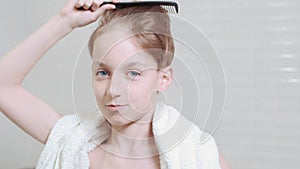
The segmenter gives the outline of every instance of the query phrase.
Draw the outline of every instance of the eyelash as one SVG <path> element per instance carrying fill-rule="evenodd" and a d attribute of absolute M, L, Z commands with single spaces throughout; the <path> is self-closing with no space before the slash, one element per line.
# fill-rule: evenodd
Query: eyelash
<path fill-rule="evenodd" d="M 129 79 L 133 80 L 142 75 L 139 71 L 134 70 L 130 70 L 130 72 L 129 70 L 127 74 L 129 78 Z M 102 78 L 109 77 L 110 75 L 110 73 L 108 71 L 104 70 L 99 70 L 96 72 L 96 76 L 100 76 L 100 78 Z M 103 75 L 98 75 L 101 73 Z M 131 74 L 134 73 L 134 75 Z"/>
<path fill-rule="evenodd" d="M 100 75 L 98 74 L 100 73 L 104 73 L 105 71 L 105 75 L 101 75 L 100 77 L 109 76 L 109 72 L 105 70 L 100 70 L 96 72 L 96 76 Z"/>
<path fill-rule="evenodd" d="M 128 76 L 132 78 L 130 79 L 134 79 L 142 75 L 141 74 L 141 73 L 137 71 L 133 70 L 132 70 L 128 72 Z M 136 74 L 134 75 L 130 74 L 132 73 Z"/>

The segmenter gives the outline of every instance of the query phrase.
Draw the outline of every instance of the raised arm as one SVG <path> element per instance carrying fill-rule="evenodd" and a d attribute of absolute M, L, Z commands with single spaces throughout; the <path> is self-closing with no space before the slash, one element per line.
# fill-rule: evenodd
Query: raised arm
<path fill-rule="evenodd" d="M 40 142 L 45 143 L 49 134 L 49 133 L 61 115 L 40 99 L 27 91 L 21 86 L 23 80 L 44 54 L 58 41 L 77 27 L 85 26 L 97 20 L 103 11 L 105 10 L 114 8 L 114 5 L 104 5 L 100 8 L 97 7 L 104 1 L 100 0 L 69 0 L 66 6 L 56 15 L 40 28 L 25 40 L 4 56 L 0 58 L 0 111 L 6 115 L 11 120 L 22 129 Z M 93 10 L 77 10 L 82 6 L 88 9 L 88 8 L 92 7 Z"/>

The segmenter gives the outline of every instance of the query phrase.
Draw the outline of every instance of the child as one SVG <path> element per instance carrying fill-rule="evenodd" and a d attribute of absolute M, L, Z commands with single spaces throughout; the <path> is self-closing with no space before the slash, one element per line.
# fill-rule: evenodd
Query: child
<path fill-rule="evenodd" d="M 183 117 L 172 107 L 157 103 L 158 93 L 166 90 L 172 81 L 172 70 L 170 66 L 174 52 L 174 44 L 171 36 L 169 18 L 165 11 L 160 6 L 148 7 L 136 7 L 114 10 L 115 6 L 110 4 L 99 6 L 103 1 L 99 0 L 69 0 L 65 8 L 48 22 L 0 60 L 0 109 L 8 118 L 33 137 L 46 145 L 37 164 L 37 168 L 87 169 L 102 168 L 190 168 L 229 168 L 219 154 L 213 138 L 209 137 L 208 141 L 202 143 L 199 138 L 206 135 L 194 126 L 187 135 L 181 135 L 187 130 L 179 131 L 186 126 L 192 126 L 190 122 Z M 87 25 L 97 20 L 102 15 L 101 24 L 91 36 L 89 44 L 90 53 L 93 61 L 93 84 L 95 95 L 100 112 L 92 115 L 81 121 L 74 115 L 62 116 L 41 100 L 22 88 L 21 84 L 24 78 L 48 49 L 74 29 Z M 182 122 L 183 126 L 174 125 L 176 121 Z"/>

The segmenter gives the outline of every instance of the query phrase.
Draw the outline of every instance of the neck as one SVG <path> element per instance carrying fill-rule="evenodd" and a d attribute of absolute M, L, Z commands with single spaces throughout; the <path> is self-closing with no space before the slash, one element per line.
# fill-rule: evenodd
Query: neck
<path fill-rule="evenodd" d="M 139 123 L 136 122 L 128 124 L 125 126 L 116 126 L 112 125 L 112 132 L 105 145 L 108 150 L 109 151 L 118 155 L 123 156 L 134 158 L 151 157 L 157 155 L 158 153 L 155 143 L 152 130 L 152 122 L 144 123 Z"/>

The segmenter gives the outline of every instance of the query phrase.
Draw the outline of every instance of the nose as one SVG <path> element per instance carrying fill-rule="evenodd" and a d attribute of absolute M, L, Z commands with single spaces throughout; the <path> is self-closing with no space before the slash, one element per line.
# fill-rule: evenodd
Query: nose
<path fill-rule="evenodd" d="M 107 95 L 113 99 L 117 98 L 121 96 L 123 90 L 122 87 L 122 79 L 119 77 L 115 75 L 114 74 L 110 80 L 108 87 L 106 91 L 106 95 Z"/>

